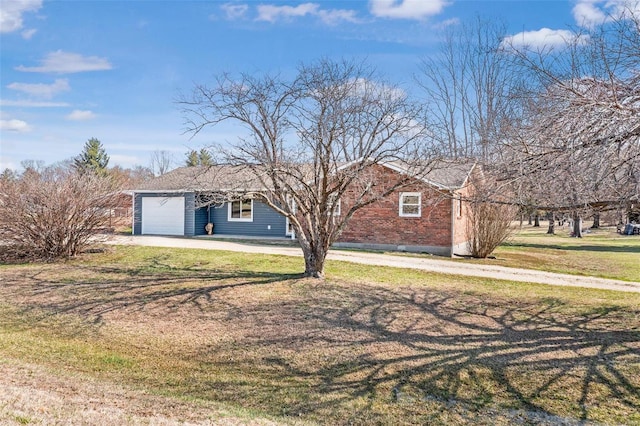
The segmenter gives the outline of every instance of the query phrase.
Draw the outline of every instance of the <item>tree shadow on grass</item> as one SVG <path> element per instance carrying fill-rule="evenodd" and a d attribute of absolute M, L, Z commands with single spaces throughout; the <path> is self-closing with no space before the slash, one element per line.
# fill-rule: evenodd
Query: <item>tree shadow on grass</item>
<path fill-rule="evenodd" d="M 54 275 L 26 268 L 5 276 L 0 297 L 24 299 L 23 309 L 41 317 L 44 324 L 50 316 L 80 318 L 93 328 L 114 320 L 107 314 L 138 314 L 148 325 L 157 319 L 177 320 L 186 315 L 200 322 L 217 322 L 233 336 L 233 342 L 206 338 L 186 355 L 176 346 L 174 356 L 191 361 L 193 368 L 184 378 L 180 372 L 161 390 L 255 408 L 276 415 L 293 415 L 320 422 L 337 424 L 462 423 L 519 423 L 550 424 L 592 421 L 640 424 L 640 309 L 600 306 L 572 307 L 557 299 L 507 299 L 432 288 L 323 282 L 299 279 L 301 275 L 189 267 L 177 269 L 158 260 L 138 268 L 102 267 Z M 291 281 L 297 285 L 272 296 L 252 299 L 257 291 Z M 191 334 L 187 324 L 176 330 Z"/>
<path fill-rule="evenodd" d="M 158 306 L 169 312 L 173 309 L 179 309 L 187 305 L 201 311 L 208 309 L 215 303 L 221 308 L 240 316 L 239 307 L 225 302 L 224 297 L 216 297 L 216 293 L 247 287 L 257 287 L 301 278 L 302 274 L 294 274 L 212 269 L 193 267 L 173 267 L 154 257 L 149 265 L 144 265 L 138 268 L 122 268 L 115 266 L 91 267 L 74 267 L 70 277 L 53 276 L 39 269 L 34 272 L 25 271 L 25 275 L 19 275 L 5 280 L 5 290 L 12 288 L 17 299 L 24 299 L 29 301 L 23 308 L 24 313 L 33 313 L 44 319 L 49 317 L 69 314 L 80 318 L 86 323 L 98 326 L 103 324 L 105 315 L 119 311 L 130 313 L 144 310 L 152 306 Z"/>
<path fill-rule="evenodd" d="M 640 422 L 640 323 L 632 330 L 623 326 L 638 320 L 640 311 L 630 312 L 609 306 L 576 313 L 558 301 L 548 300 L 541 303 L 500 302 L 428 290 L 390 290 L 362 286 L 357 289 L 334 288 L 330 291 L 320 291 L 318 298 L 328 298 L 314 306 L 313 313 L 306 312 L 302 321 L 271 306 L 262 313 L 263 326 L 271 332 L 256 337 L 248 346 L 267 347 L 272 355 L 264 356 L 255 375 L 276 383 L 288 378 L 287 383 L 303 383 L 309 388 L 296 398 L 288 395 L 280 401 L 287 413 L 298 413 L 320 419 L 338 415 L 358 424 L 384 405 L 390 419 L 399 412 L 410 411 L 410 422 L 439 421 L 424 407 L 435 404 L 441 410 L 459 411 L 463 421 L 479 421 L 468 416 L 483 410 L 520 410 L 518 415 L 536 424 L 595 420 L 619 423 Z M 251 383 L 232 387 L 232 392 L 250 398 L 261 386 Z M 271 322 L 282 321 L 286 315 L 289 322 L 300 321 L 280 336 Z M 323 362 L 305 363 L 304 357 L 291 357 L 280 351 L 283 346 Z M 210 383 L 223 400 L 226 383 Z"/>

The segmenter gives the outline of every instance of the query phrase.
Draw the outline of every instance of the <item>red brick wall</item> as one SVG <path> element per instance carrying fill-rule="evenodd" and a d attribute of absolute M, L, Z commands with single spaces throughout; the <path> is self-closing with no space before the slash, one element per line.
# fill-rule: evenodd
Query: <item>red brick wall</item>
<path fill-rule="evenodd" d="M 417 182 L 395 192 L 383 199 L 356 212 L 343 232 L 338 241 L 349 243 L 378 244 L 410 245 L 451 247 L 451 209 L 452 203 L 448 194 L 444 194 L 427 185 Z M 421 192 L 422 213 L 420 217 L 400 217 L 399 212 L 399 197 L 401 192 Z M 392 182 L 399 177 L 397 173 L 387 168 L 380 167 L 377 171 L 380 175 L 381 181 Z M 342 201 L 342 212 L 347 210 L 349 203 L 347 195 Z"/>

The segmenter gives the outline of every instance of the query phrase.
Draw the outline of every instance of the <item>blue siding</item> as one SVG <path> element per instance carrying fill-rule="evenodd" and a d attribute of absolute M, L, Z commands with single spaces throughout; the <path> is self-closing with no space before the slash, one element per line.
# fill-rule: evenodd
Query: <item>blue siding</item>
<path fill-rule="evenodd" d="M 185 228 L 184 235 L 189 236 L 195 236 L 195 193 L 184 193 L 185 199 Z"/>
<path fill-rule="evenodd" d="M 254 201 L 253 222 L 228 222 L 228 207 L 227 203 L 220 207 L 213 206 L 208 209 L 207 207 L 195 208 L 195 193 L 176 194 L 160 193 L 135 193 L 134 198 L 134 212 L 133 235 L 141 235 L 142 197 L 162 197 L 185 196 L 185 223 L 184 236 L 206 235 L 205 226 L 210 220 L 214 225 L 214 234 L 225 235 L 274 237 L 285 237 L 286 227 L 286 219 L 262 202 Z"/>
<path fill-rule="evenodd" d="M 195 235 L 206 235 L 207 233 L 205 229 L 206 224 L 209 222 L 209 213 L 207 207 L 202 207 L 195 210 Z"/>
<path fill-rule="evenodd" d="M 134 193 L 134 203 L 133 220 L 133 224 L 132 231 L 133 235 L 141 235 L 141 227 L 142 225 L 141 220 L 142 214 L 141 210 L 142 204 L 141 197 L 142 199 L 143 194 Z"/>
<path fill-rule="evenodd" d="M 286 227 L 286 219 L 278 213 L 265 204 L 254 200 L 253 207 L 253 222 L 228 222 L 228 206 L 226 202 L 222 207 L 216 208 L 212 207 L 210 211 L 210 216 L 214 225 L 214 234 L 225 235 L 252 236 L 277 237 L 285 237 Z"/>

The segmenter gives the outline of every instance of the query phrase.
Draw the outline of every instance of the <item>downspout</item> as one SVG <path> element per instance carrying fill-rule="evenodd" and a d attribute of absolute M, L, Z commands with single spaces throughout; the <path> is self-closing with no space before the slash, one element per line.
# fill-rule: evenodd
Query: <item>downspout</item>
<path fill-rule="evenodd" d="M 455 213 L 456 215 L 455 203 L 456 199 L 455 198 L 455 193 L 453 190 L 451 193 L 451 228 L 450 226 L 451 232 L 451 238 L 450 257 L 454 257 L 455 234 Z"/>

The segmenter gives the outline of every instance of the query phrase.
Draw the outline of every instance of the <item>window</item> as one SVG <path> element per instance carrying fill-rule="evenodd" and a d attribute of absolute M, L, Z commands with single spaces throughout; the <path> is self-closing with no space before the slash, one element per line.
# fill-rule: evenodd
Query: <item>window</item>
<path fill-rule="evenodd" d="M 233 201 L 228 203 L 228 221 L 236 221 L 253 222 L 253 200 L 239 200 L 237 201 Z"/>
<path fill-rule="evenodd" d="M 458 217 L 462 217 L 463 213 L 462 197 L 463 196 L 459 195 L 458 200 Z"/>
<path fill-rule="evenodd" d="M 400 217 L 421 217 L 421 193 L 413 192 L 404 192 L 400 194 L 399 213 Z"/>
<path fill-rule="evenodd" d="M 286 201 L 289 206 L 290 206 L 291 210 L 291 212 L 295 214 L 297 211 L 297 206 L 295 200 L 288 193 L 286 196 Z M 294 237 L 295 239 L 295 232 L 291 223 L 289 217 L 286 217 L 286 230 L 285 235 Z"/>
<path fill-rule="evenodd" d="M 330 194 L 328 198 L 328 207 L 329 209 L 333 209 L 333 216 L 340 216 L 341 212 L 341 201 L 337 196 L 337 194 Z"/>

